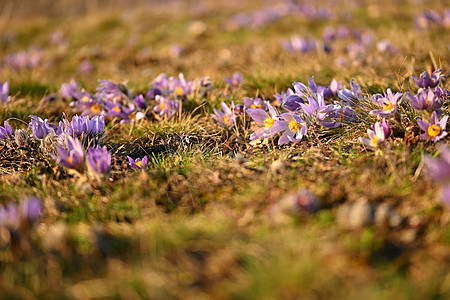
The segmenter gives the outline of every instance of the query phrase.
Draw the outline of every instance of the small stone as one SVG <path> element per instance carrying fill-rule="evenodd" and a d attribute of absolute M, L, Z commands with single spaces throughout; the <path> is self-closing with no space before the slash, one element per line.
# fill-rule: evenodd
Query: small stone
<path fill-rule="evenodd" d="M 370 225 L 374 222 L 374 209 L 372 205 L 368 202 L 365 200 L 355 202 L 352 206 L 349 215 L 349 225 L 353 228 L 355 229 L 364 227 Z"/>
<path fill-rule="evenodd" d="M 279 160 L 275 160 L 271 165 L 270 169 L 271 171 L 274 175 L 279 174 L 283 174 L 286 170 L 286 165 L 283 161 Z"/>

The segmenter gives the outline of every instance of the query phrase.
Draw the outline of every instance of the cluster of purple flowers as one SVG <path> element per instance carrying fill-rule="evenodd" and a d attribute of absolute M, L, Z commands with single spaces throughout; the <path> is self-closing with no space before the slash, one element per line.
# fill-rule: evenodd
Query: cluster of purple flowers
<path fill-rule="evenodd" d="M 299 142 L 307 133 L 308 123 L 317 123 L 324 127 L 332 128 L 337 127 L 356 120 L 356 114 L 350 106 L 348 102 L 326 102 L 330 99 L 337 95 L 340 84 L 334 80 L 330 87 L 318 87 L 312 76 L 308 83 L 308 87 L 300 82 L 294 82 L 293 88 L 284 93 L 276 94 L 275 98 L 281 102 L 281 106 L 288 112 L 283 113 L 279 113 L 270 103 L 258 98 L 254 99 L 248 98 L 244 99 L 243 109 L 255 122 L 261 126 L 250 136 L 250 140 L 255 140 L 261 138 L 270 138 L 281 133 L 278 143 L 280 145 Z M 214 114 L 210 115 L 224 127 L 230 127 L 234 124 L 240 112 L 233 103 L 230 109 L 223 101 L 221 104 L 222 111 L 214 108 Z M 328 95 L 326 100 L 324 95 Z"/>
<path fill-rule="evenodd" d="M 41 64 L 43 60 L 44 52 L 42 49 L 35 48 L 31 48 L 28 50 L 15 53 L 11 53 L 6 56 L 2 61 L 2 66 L 6 68 L 10 68 L 16 71 L 20 71 L 26 69 L 32 69 Z"/>
<path fill-rule="evenodd" d="M 98 145 L 95 147 L 89 147 L 86 156 L 85 150 L 80 141 L 76 138 L 66 135 L 62 144 L 57 144 L 56 146 L 57 155 L 53 154 L 50 154 L 52 158 L 56 160 L 60 165 L 66 168 L 77 171 L 78 173 L 82 173 L 86 170 L 88 171 L 88 175 L 95 179 L 101 180 L 107 178 L 109 175 L 111 164 L 111 153 L 106 148 L 106 146 L 102 147 Z"/>
<path fill-rule="evenodd" d="M 438 11 L 432 10 L 426 10 L 416 16 L 415 20 L 415 24 L 416 28 L 420 30 L 424 30 L 432 28 L 442 28 L 446 29 L 450 28 L 450 8 L 447 8 L 442 11 L 442 16 Z"/>
<path fill-rule="evenodd" d="M 10 203 L 5 207 L 0 204 L 0 227 L 6 227 L 13 230 L 18 229 L 24 225 L 30 225 L 36 222 L 40 218 L 42 211 L 42 205 L 40 200 L 36 197 L 29 197 L 22 200 L 18 206 L 14 203 Z"/>
<path fill-rule="evenodd" d="M 145 117 L 149 106 L 149 101 L 157 101 L 152 110 L 160 116 L 170 118 L 180 111 L 182 101 L 190 100 L 196 92 L 207 89 L 211 87 L 211 81 L 207 78 L 201 78 L 198 82 L 192 81 L 187 81 L 181 72 L 178 78 L 168 76 L 164 74 L 160 74 L 153 82 L 149 91 L 144 95 L 140 94 L 135 96 L 124 84 L 117 84 L 111 81 L 100 80 L 95 94 L 91 94 L 80 88 L 74 80 L 61 86 L 61 93 L 64 98 L 72 100 L 71 105 L 77 111 L 81 111 L 83 115 L 102 115 L 106 117 L 116 117 L 120 118 L 122 123 L 129 122 L 135 122 Z"/>
<path fill-rule="evenodd" d="M 333 50 L 335 42 L 339 40 L 345 40 L 346 50 L 349 58 L 353 61 L 361 61 L 365 59 L 367 47 L 373 48 L 375 41 L 374 34 L 370 31 L 362 31 L 358 29 L 351 29 L 345 25 L 341 25 L 336 28 L 330 27 L 326 27 L 323 32 L 321 39 L 310 38 L 306 38 L 296 35 L 292 35 L 289 40 L 284 39 L 281 43 L 283 48 L 290 53 L 304 53 L 317 51 L 330 52 Z M 376 48 L 380 53 L 385 52 L 394 53 L 398 51 L 386 40 L 381 40 L 376 43 Z M 342 56 L 337 60 L 339 60 L 342 65 L 348 64 L 348 60 Z"/>
<path fill-rule="evenodd" d="M 424 132 L 419 137 L 436 142 L 447 136 L 446 128 L 448 117 L 448 115 L 440 117 L 442 114 L 442 108 L 444 100 L 450 94 L 448 90 L 444 90 L 438 86 L 440 82 L 445 76 L 441 74 L 441 70 L 436 70 L 431 75 L 425 71 L 418 77 L 412 76 L 419 88 L 416 96 L 408 92 L 407 95 L 410 101 L 411 106 L 422 113 L 422 119 L 418 119 L 417 122 L 419 126 Z"/>
<path fill-rule="evenodd" d="M 233 16 L 229 22 L 232 29 L 246 27 L 244 28 L 259 29 L 276 22 L 280 20 L 284 17 L 292 15 L 311 20 L 322 20 L 330 18 L 333 12 L 327 8 L 314 5 L 303 4 L 301 3 L 288 2 L 286 3 L 279 3 L 248 13 L 240 13 Z"/>

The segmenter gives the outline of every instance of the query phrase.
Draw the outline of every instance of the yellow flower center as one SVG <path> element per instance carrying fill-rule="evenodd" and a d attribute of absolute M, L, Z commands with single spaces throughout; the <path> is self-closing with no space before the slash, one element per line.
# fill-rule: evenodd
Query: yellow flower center
<path fill-rule="evenodd" d="M 96 114 L 100 113 L 101 109 L 102 109 L 100 105 L 98 104 L 94 104 L 91 108 L 91 112 L 95 114 Z"/>
<path fill-rule="evenodd" d="M 290 121 L 288 126 L 289 126 L 290 131 L 295 132 L 296 132 L 300 129 L 301 125 L 300 123 L 294 120 L 293 120 L 291 121 Z"/>
<path fill-rule="evenodd" d="M 262 105 L 261 104 L 255 105 L 257 104 L 252 104 L 251 107 L 253 109 L 257 108 L 262 109 Z"/>
<path fill-rule="evenodd" d="M 112 109 L 114 112 L 120 113 L 121 111 L 120 107 L 116 106 Z"/>
<path fill-rule="evenodd" d="M 71 156 L 70 155 L 67 159 L 67 160 L 69 163 L 70 164 L 74 163 L 73 162 L 73 160 Z"/>
<path fill-rule="evenodd" d="M 428 135 L 432 137 L 434 137 L 438 136 L 441 132 L 441 131 L 440 127 L 434 124 L 428 127 Z"/>
<path fill-rule="evenodd" d="M 390 102 L 388 102 L 383 105 L 383 110 L 386 111 L 391 111 L 394 107 L 394 105 Z"/>
<path fill-rule="evenodd" d="M 129 120 L 135 120 L 136 118 L 136 114 L 137 113 L 133 112 L 129 114 L 128 117 Z"/>
<path fill-rule="evenodd" d="M 165 103 L 163 102 L 162 101 L 159 105 L 161 110 L 163 110 L 165 107 Z"/>
<path fill-rule="evenodd" d="M 374 136 L 371 140 L 370 142 L 373 147 L 378 147 L 379 142 L 379 138 L 378 136 Z"/>
<path fill-rule="evenodd" d="M 176 95 L 182 96 L 183 94 L 184 96 L 184 90 L 180 87 L 176 87 L 174 91 Z"/>
<path fill-rule="evenodd" d="M 116 97 L 113 97 L 112 101 L 115 102 L 119 102 L 120 101 L 120 97 L 118 96 L 114 96 Z"/>
<path fill-rule="evenodd" d="M 142 168 L 141 163 L 142 165 L 142 161 L 135 161 L 135 165 L 139 167 L 140 168 Z"/>
<path fill-rule="evenodd" d="M 230 120 L 228 115 L 224 115 L 223 118 L 224 123 L 228 125 L 230 125 Z"/>
<path fill-rule="evenodd" d="M 83 96 L 81 100 L 81 102 L 89 102 L 90 100 L 91 99 L 87 96 Z"/>
<path fill-rule="evenodd" d="M 238 81 L 234 79 L 233 81 L 232 79 L 232 85 L 234 86 L 238 86 L 239 85 Z"/>
<path fill-rule="evenodd" d="M 275 120 L 273 118 L 269 117 L 264 120 L 264 125 L 266 128 L 270 128 L 274 123 Z"/>

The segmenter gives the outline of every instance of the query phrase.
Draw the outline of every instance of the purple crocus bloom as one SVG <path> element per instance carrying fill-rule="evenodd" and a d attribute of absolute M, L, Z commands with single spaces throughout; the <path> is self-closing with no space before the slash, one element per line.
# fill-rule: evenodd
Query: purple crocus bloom
<path fill-rule="evenodd" d="M 427 168 L 433 180 L 434 181 L 447 184 L 450 183 L 450 148 L 442 145 L 438 146 L 440 153 L 440 158 L 434 158 L 427 155 L 424 158 L 424 164 Z"/>
<path fill-rule="evenodd" d="M 7 139 L 14 138 L 15 136 L 15 132 L 12 127 L 11 127 L 7 121 L 4 121 L 4 127 L 0 126 L 0 139 Z"/>
<path fill-rule="evenodd" d="M 426 139 L 436 142 L 438 141 L 447 135 L 446 128 L 448 117 L 448 115 L 443 116 L 441 120 L 439 120 L 436 111 L 435 111 L 431 114 L 430 123 L 427 122 L 423 120 L 417 120 L 417 122 L 420 128 L 425 132 L 421 134 L 420 133 L 420 137 Z"/>
<path fill-rule="evenodd" d="M 440 87 L 436 87 L 435 90 L 435 94 L 440 98 L 450 98 L 450 90 L 445 90 Z"/>
<path fill-rule="evenodd" d="M 179 111 L 180 107 L 180 103 L 177 101 L 173 100 L 169 100 L 168 98 L 158 95 L 155 98 L 157 105 L 154 106 L 153 110 L 161 116 L 167 116 L 169 120 L 171 118 Z"/>
<path fill-rule="evenodd" d="M 311 116 L 312 116 L 322 108 L 325 107 L 325 103 L 324 101 L 323 94 L 319 93 L 315 95 L 317 95 L 317 100 L 310 96 L 308 96 L 308 98 L 309 106 L 304 103 L 302 103 L 300 104 L 305 113 Z"/>
<path fill-rule="evenodd" d="M 131 157 L 127 156 L 128 159 L 130 164 L 130 167 L 137 170 L 145 168 L 147 163 L 147 156 L 144 156 L 142 159 L 138 158 L 135 160 L 134 161 Z"/>
<path fill-rule="evenodd" d="M 356 112 L 349 107 L 343 107 L 340 105 L 330 105 L 332 104 L 321 107 L 317 112 L 317 118 L 321 125 L 325 127 L 330 128 L 341 126 L 343 122 L 347 123 L 354 122 L 356 119 Z"/>
<path fill-rule="evenodd" d="M 169 90 L 174 93 L 176 97 L 181 98 L 185 98 L 190 96 L 194 90 L 194 82 L 188 81 L 187 81 L 182 73 L 179 74 L 179 79 L 173 78 L 175 77 L 170 77 L 169 80 L 168 84 L 169 86 Z"/>
<path fill-rule="evenodd" d="M 234 103 L 232 103 L 232 109 L 231 109 L 223 102 L 221 102 L 220 105 L 223 111 L 217 110 L 219 109 L 214 108 L 214 114 L 211 114 L 212 118 L 216 120 L 220 125 L 224 127 L 228 127 L 232 126 L 235 122 L 236 117 L 233 111 L 234 109 Z"/>
<path fill-rule="evenodd" d="M 377 99 L 378 104 L 383 108 L 379 109 L 373 110 L 368 114 L 373 115 L 382 116 L 384 117 L 391 116 L 397 112 L 397 108 L 398 100 L 402 97 L 402 93 L 399 93 L 399 92 L 394 95 L 391 90 L 389 87 L 384 97 Z"/>
<path fill-rule="evenodd" d="M 274 98 L 280 103 L 282 103 L 284 99 L 285 99 L 289 96 L 294 94 L 294 92 L 291 88 L 287 88 L 289 89 L 285 92 L 282 91 L 282 92 L 274 94 Z"/>
<path fill-rule="evenodd" d="M 441 108 L 443 104 L 443 100 L 439 98 L 437 94 L 430 88 L 425 88 L 427 89 L 422 89 L 418 92 L 417 97 L 412 94 L 408 92 L 406 93 L 410 100 L 411 104 L 415 109 L 420 110 L 425 110 L 429 112 L 436 111 L 440 114 L 442 113 Z"/>
<path fill-rule="evenodd" d="M 367 132 L 369 139 L 363 138 L 359 138 L 359 141 L 369 148 L 371 149 L 375 149 L 380 147 L 380 145 L 384 143 L 386 138 L 385 129 L 380 122 L 376 122 L 374 126 L 373 125 L 374 129 L 368 129 Z"/>
<path fill-rule="evenodd" d="M 262 109 L 258 108 L 252 109 L 248 109 L 246 112 L 254 121 L 263 126 L 251 134 L 250 140 L 254 140 L 258 139 L 262 137 L 267 138 L 271 137 L 280 132 L 283 128 L 279 123 L 275 122 L 279 120 L 279 114 L 273 106 L 267 103 L 269 113 Z"/>
<path fill-rule="evenodd" d="M 68 83 L 63 83 L 61 86 L 60 91 L 63 97 L 67 99 L 76 99 L 75 95 L 80 92 L 81 92 L 81 90 L 77 83 L 74 79 L 70 79 L 72 80 Z"/>
<path fill-rule="evenodd" d="M 87 154 L 87 160 L 89 169 L 95 174 L 97 174 L 101 176 L 108 175 L 110 170 L 111 162 L 111 153 L 107 150 L 106 146 L 102 147 L 101 148 L 98 144 L 96 148 L 90 147 Z"/>
<path fill-rule="evenodd" d="M 275 126 L 280 127 L 280 132 L 284 130 L 283 134 L 281 136 L 278 141 L 278 145 L 282 145 L 291 142 L 295 143 L 301 141 L 303 137 L 307 132 L 307 128 L 306 124 L 301 117 L 294 114 L 288 113 L 280 115 L 280 121 L 277 121 Z"/>
<path fill-rule="evenodd" d="M 413 75 L 412 77 L 415 81 L 418 87 L 421 88 L 429 88 L 427 87 L 435 88 L 439 83 L 442 78 L 446 78 L 445 76 L 440 73 L 443 72 L 439 69 L 433 72 L 431 76 L 430 76 L 428 72 L 423 72 L 417 79 L 417 77 Z"/>
<path fill-rule="evenodd" d="M 362 99 L 363 97 L 361 89 L 358 83 L 353 79 L 350 82 L 351 87 L 351 91 L 347 89 L 343 89 L 343 90 L 336 92 L 338 93 L 338 97 L 345 101 L 350 103 L 355 102 L 359 99 Z"/>
<path fill-rule="evenodd" d="M 234 73 L 231 78 L 227 77 L 224 78 L 225 82 L 231 87 L 237 87 L 241 84 L 242 80 L 242 74 L 240 73 Z"/>
<path fill-rule="evenodd" d="M 338 83 L 335 79 L 333 79 L 329 87 L 325 87 L 319 86 L 318 88 L 318 92 L 323 92 L 324 98 L 326 100 L 328 100 L 336 96 L 338 92 L 342 85 L 339 81 Z"/>
<path fill-rule="evenodd" d="M 252 109 L 259 108 L 265 110 L 267 110 L 267 105 L 265 101 L 260 98 L 251 98 L 248 97 L 244 98 L 244 105 L 246 109 Z"/>
<path fill-rule="evenodd" d="M 381 122 L 378 122 L 383 130 L 385 138 L 389 137 L 390 131 L 389 121 L 386 120 L 386 118 L 383 118 Z M 375 125 L 371 125 L 371 128 L 374 132 L 375 130 Z"/>
<path fill-rule="evenodd" d="M 71 169 L 80 170 L 83 168 L 84 161 L 85 155 L 85 151 L 79 140 L 68 135 L 65 135 L 65 142 L 67 149 L 59 145 L 55 146 L 57 150 L 58 156 L 50 153 L 51 157 L 64 167 Z"/>
<path fill-rule="evenodd" d="M 9 95 L 10 82 L 8 81 L 4 82 L 6 83 L 1 83 L 0 81 L 0 102 L 6 102 L 10 100 L 11 98 Z"/>
<path fill-rule="evenodd" d="M 29 197 L 24 199 L 20 204 L 20 213 L 23 219 L 27 220 L 28 222 L 32 223 L 38 220 L 42 212 L 42 205 L 40 199 L 34 196 L 33 197 Z"/>
<path fill-rule="evenodd" d="M 143 95 L 137 95 L 134 99 L 134 101 L 137 106 L 142 109 L 146 109 L 148 105 L 146 100 L 145 99 Z"/>
<path fill-rule="evenodd" d="M 29 125 L 29 127 L 32 131 L 33 137 L 39 139 L 44 139 L 47 135 L 51 133 L 56 134 L 57 128 L 55 125 L 48 123 L 47 119 L 43 120 L 39 117 L 32 115 L 28 116 L 32 119 Z"/>

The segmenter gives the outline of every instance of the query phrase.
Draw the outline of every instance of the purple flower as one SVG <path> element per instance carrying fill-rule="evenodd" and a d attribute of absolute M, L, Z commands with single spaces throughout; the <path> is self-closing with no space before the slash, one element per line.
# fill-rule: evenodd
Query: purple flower
<path fill-rule="evenodd" d="M 387 138 L 389 136 L 390 132 L 390 128 L 389 123 L 386 119 L 387 118 L 383 118 L 381 122 L 378 122 L 383 130 L 385 138 Z M 371 125 L 371 128 L 374 132 L 375 130 L 375 125 Z"/>
<path fill-rule="evenodd" d="M 188 81 L 187 81 L 182 73 L 179 74 L 179 79 L 172 77 L 169 78 L 168 83 L 169 90 L 178 98 L 185 98 L 190 96 L 194 91 L 194 82 Z"/>
<path fill-rule="evenodd" d="M 53 133 L 51 134 L 56 134 L 57 128 L 55 125 L 48 123 L 47 119 L 43 120 L 39 117 L 32 115 L 28 116 L 32 119 L 29 125 L 29 127 L 32 131 L 33 137 L 39 139 L 44 139 L 48 134 Z"/>
<path fill-rule="evenodd" d="M 325 87 L 319 86 L 318 89 L 318 93 L 323 92 L 324 98 L 326 100 L 330 99 L 336 96 L 338 92 L 342 85 L 339 81 L 338 83 L 335 79 L 333 79 L 329 87 Z"/>
<path fill-rule="evenodd" d="M 55 146 L 57 150 L 58 156 L 54 155 L 55 154 L 50 154 L 52 158 L 56 160 L 62 166 L 70 169 L 81 170 L 83 167 L 85 155 L 85 151 L 81 144 L 79 140 L 68 135 L 65 135 L 65 142 L 67 149 L 59 145 Z"/>
<path fill-rule="evenodd" d="M 264 101 L 260 98 L 251 98 L 247 97 L 245 98 L 244 99 L 244 105 L 246 109 L 253 109 L 257 108 L 265 110 L 267 110 L 267 105 L 265 101 Z"/>
<path fill-rule="evenodd" d="M 231 87 L 237 87 L 241 84 L 242 80 L 242 74 L 240 73 L 234 73 L 231 78 L 227 77 L 224 78 L 225 82 Z"/>
<path fill-rule="evenodd" d="M 358 99 L 362 99 L 363 97 L 361 89 L 358 83 L 353 79 L 352 79 L 350 83 L 351 87 L 351 91 L 347 89 L 343 89 L 343 90 L 337 92 L 339 98 L 340 98 L 345 101 L 350 103 L 359 101 L 358 100 Z"/>
<path fill-rule="evenodd" d="M 289 89 L 285 92 L 282 91 L 282 92 L 274 94 L 275 99 L 280 103 L 282 103 L 284 99 L 285 99 L 289 96 L 294 94 L 294 92 L 291 88 L 287 88 Z"/>
<path fill-rule="evenodd" d="M 246 112 L 254 121 L 263 126 L 251 134 L 250 140 L 254 140 L 258 139 L 262 137 L 267 138 L 271 137 L 283 130 L 283 126 L 275 122 L 279 120 L 278 113 L 274 107 L 267 102 L 267 108 L 268 106 L 269 114 L 264 110 L 259 108 L 253 109 L 248 109 Z"/>
<path fill-rule="evenodd" d="M 436 111 L 440 114 L 442 112 L 441 108 L 443 104 L 443 100 L 439 98 L 437 94 L 430 88 L 425 88 L 427 89 L 422 89 L 418 92 L 417 97 L 407 91 L 407 96 L 409 97 L 411 104 L 415 109 L 420 110 L 425 110 L 429 112 Z"/>
<path fill-rule="evenodd" d="M 370 111 L 369 115 L 374 115 L 386 117 L 387 116 L 391 116 L 397 112 L 397 108 L 398 100 L 402 97 L 402 93 L 397 93 L 394 95 L 391 90 L 391 89 L 388 88 L 386 93 L 385 96 L 378 99 L 377 100 L 378 104 L 383 108 Z"/>
<path fill-rule="evenodd" d="M 216 120 L 221 126 L 226 127 L 231 127 L 235 122 L 236 117 L 233 111 L 234 109 L 234 105 L 232 102 L 232 109 L 231 109 L 223 102 L 221 102 L 220 105 L 223 111 L 223 112 L 215 108 L 214 109 L 214 114 L 211 114 L 212 118 Z"/>
<path fill-rule="evenodd" d="M 77 72 L 80 74 L 87 74 L 91 73 L 94 69 L 94 67 L 91 61 L 87 59 L 85 59 L 78 65 Z"/>
<path fill-rule="evenodd" d="M 111 153 L 107 149 L 105 145 L 102 149 L 98 144 L 96 148 L 92 147 L 88 149 L 87 157 L 88 167 L 90 171 L 97 175 L 103 176 L 107 176 L 109 174 L 111 163 Z"/>
<path fill-rule="evenodd" d="M 317 112 L 323 107 L 325 107 L 325 103 L 322 94 L 317 94 L 318 99 L 316 101 L 313 97 L 309 96 L 308 97 L 309 106 L 304 103 L 302 103 L 300 104 L 305 113 L 309 115 L 310 116 L 312 116 Z"/>
<path fill-rule="evenodd" d="M 440 73 L 443 72 L 439 69 L 433 72 L 431 76 L 430 76 L 428 72 L 424 72 L 417 78 L 413 75 L 412 77 L 415 81 L 418 87 L 421 88 L 429 88 L 427 87 L 435 88 L 439 83 L 442 78 L 446 78 L 445 76 Z"/>
<path fill-rule="evenodd" d="M 137 106 L 142 109 L 146 109 L 148 105 L 146 100 L 145 99 L 143 95 L 137 95 L 134 99 L 134 101 Z"/>
<path fill-rule="evenodd" d="M 280 132 L 284 130 L 283 134 L 281 136 L 278 141 L 278 145 L 282 145 L 291 142 L 295 143 L 301 141 L 303 137 L 307 132 L 307 128 L 306 124 L 301 117 L 290 113 L 287 113 L 280 115 L 280 120 L 276 122 L 276 126 L 280 128 Z"/>
<path fill-rule="evenodd" d="M 448 115 L 443 116 L 441 120 L 439 120 L 436 112 L 435 111 L 431 114 L 430 123 L 427 122 L 419 119 L 417 122 L 420 128 L 425 132 L 420 135 L 421 138 L 427 139 L 436 142 L 443 138 L 447 135 L 446 128 L 447 121 L 448 119 Z"/>
<path fill-rule="evenodd" d="M 33 197 L 29 197 L 24 199 L 20 204 L 20 213 L 22 217 L 23 218 L 28 221 L 28 222 L 33 223 L 38 220 L 42 212 L 42 205 L 40 199 L 34 196 Z"/>
<path fill-rule="evenodd" d="M 330 105 L 332 104 L 321 107 L 317 112 L 317 118 L 322 126 L 329 128 L 338 127 L 344 122 L 350 123 L 356 121 L 356 113 L 349 107 L 343 107 L 340 105 Z"/>
<path fill-rule="evenodd" d="M 14 138 L 15 136 L 15 132 L 12 127 L 11 127 L 7 121 L 4 121 L 4 127 L 0 126 L 0 139 L 7 139 Z"/>
<path fill-rule="evenodd" d="M 168 100 L 168 98 L 161 96 L 157 95 L 155 98 L 158 105 L 154 106 L 153 110 L 161 116 L 167 116 L 168 118 L 169 119 L 173 117 L 180 109 L 180 104 L 178 101 L 172 100 Z"/>
<path fill-rule="evenodd" d="M 77 99 L 79 98 L 75 96 L 78 95 L 81 91 L 81 90 L 77 83 L 73 78 L 69 83 L 63 83 L 61 86 L 60 91 L 63 97 L 67 99 Z"/>
<path fill-rule="evenodd" d="M 69 120 L 64 119 L 65 129 L 64 133 L 74 137 L 80 137 L 83 135 L 87 135 L 91 137 L 94 137 L 104 132 L 105 126 L 104 120 L 104 116 L 95 116 L 90 120 L 88 116 L 79 116 L 75 115 L 72 119 L 72 122 L 67 121 Z"/>
<path fill-rule="evenodd" d="M 440 152 L 440 158 L 433 158 L 427 155 L 424 158 L 424 164 L 427 168 L 433 181 L 449 184 L 450 182 L 450 148 L 442 145 L 438 147 Z"/>
<path fill-rule="evenodd" d="M 367 132 L 369 139 L 363 138 L 359 138 L 359 141 L 369 148 L 371 149 L 375 149 L 380 147 L 385 141 L 386 137 L 387 137 L 386 132 L 385 124 L 382 125 L 380 122 L 376 122 L 372 129 L 368 129 Z"/>
<path fill-rule="evenodd" d="M 242 104 L 238 104 L 234 106 L 234 114 L 237 115 L 242 115 L 245 111 L 245 106 Z"/>
<path fill-rule="evenodd" d="M 312 39 L 306 39 L 301 37 L 297 35 L 292 35 L 289 40 L 284 40 L 282 41 L 282 45 L 285 50 L 289 52 L 306 53 L 306 52 L 315 51 L 317 47 L 316 44 L 316 40 Z"/>
<path fill-rule="evenodd" d="M 10 100 L 11 98 L 9 95 L 10 82 L 8 81 L 4 82 L 6 83 L 1 83 L 0 81 L 0 102 L 6 102 Z"/>
<path fill-rule="evenodd" d="M 130 164 L 130 167 L 137 170 L 145 168 L 147 163 L 147 156 L 144 156 L 142 159 L 138 158 L 135 160 L 134 161 L 131 157 L 127 156 L 128 159 Z"/>

